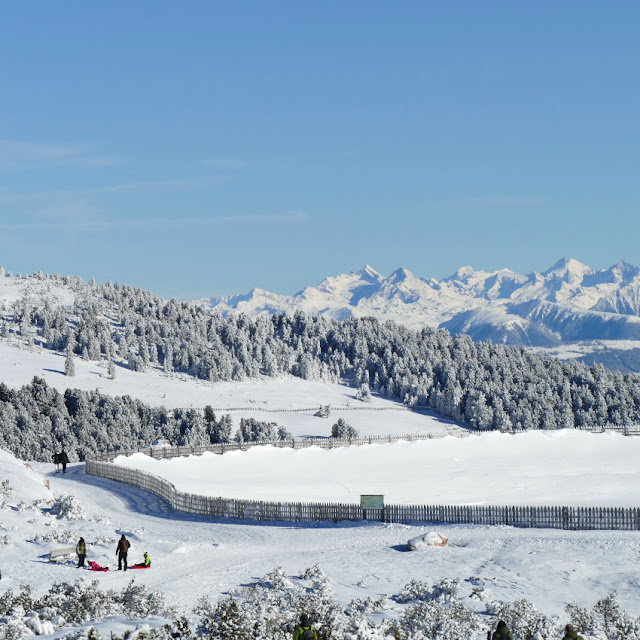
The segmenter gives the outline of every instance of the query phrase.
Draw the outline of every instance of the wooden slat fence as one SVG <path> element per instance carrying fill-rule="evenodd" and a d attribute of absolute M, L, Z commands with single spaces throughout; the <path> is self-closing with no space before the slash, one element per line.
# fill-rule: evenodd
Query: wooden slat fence
<path fill-rule="evenodd" d="M 383 510 L 364 510 L 357 504 L 323 503 L 281 503 L 230 499 L 195 495 L 177 490 L 172 483 L 152 474 L 115 465 L 109 462 L 87 459 L 85 473 L 134 485 L 162 497 L 176 510 L 215 517 L 264 521 L 308 522 L 317 521 L 344 521 L 377 520 L 390 523 L 431 523 L 495 525 L 572 530 L 608 529 L 613 530 L 640 530 L 640 508 L 628 508 L 533 506 L 447 505 L 386 505 Z"/>
<path fill-rule="evenodd" d="M 235 443 L 237 442 L 199 446 L 171 447 L 109 451 L 101 453 L 91 453 L 86 457 L 95 460 L 110 460 L 119 455 L 127 456 L 137 452 L 159 459 L 199 455 L 205 452 L 220 454 L 233 451 L 245 451 L 254 446 L 264 446 L 268 445 L 280 448 L 288 448 L 301 449 L 314 446 L 324 449 L 330 449 L 348 446 L 358 446 L 372 444 L 383 444 L 401 441 L 411 441 L 439 439 L 449 435 L 457 437 L 467 437 L 477 432 L 460 429 L 449 431 L 444 431 L 394 435 L 374 435 L 349 439 L 333 438 L 296 438 L 283 440 Z"/>

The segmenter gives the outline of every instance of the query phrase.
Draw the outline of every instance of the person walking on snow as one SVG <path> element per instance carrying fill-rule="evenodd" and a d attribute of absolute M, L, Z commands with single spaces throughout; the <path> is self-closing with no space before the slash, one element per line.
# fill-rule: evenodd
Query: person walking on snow
<path fill-rule="evenodd" d="M 66 473 L 66 467 L 69 461 L 68 457 L 64 449 L 63 448 L 59 455 L 59 461 L 62 465 L 63 473 Z"/>
<path fill-rule="evenodd" d="M 317 631 L 310 623 L 309 618 L 307 614 L 303 613 L 300 617 L 300 623 L 298 627 L 294 630 L 293 640 L 318 640 L 318 635 Z"/>
<path fill-rule="evenodd" d="M 130 542 L 126 538 L 123 533 L 117 545 L 116 554 L 118 558 L 118 570 L 122 570 L 122 565 L 124 562 L 124 570 L 127 571 L 127 557 L 128 551 L 130 547 Z"/>
<path fill-rule="evenodd" d="M 565 626 L 565 634 L 562 640 L 583 640 L 582 636 L 578 635 L 574 628 L 570 623 Z"/>
<path fill-rule="evenodd" d="M 78 556 L 78 567 L 83 567 L 85 562 L 86 554 L 86 544 L 83 537 L 80 538 L 76 546 L 76 553 Z"/>

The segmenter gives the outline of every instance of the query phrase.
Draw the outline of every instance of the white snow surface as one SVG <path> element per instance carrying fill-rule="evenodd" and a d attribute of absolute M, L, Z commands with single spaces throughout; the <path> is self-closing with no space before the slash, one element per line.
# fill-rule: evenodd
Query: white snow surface
<path fill-rule="evenodd" d="M 303 449 L 282 449 L 271 446 L 257 447 L 244 451 L 160 460 L 141 454 L 116 458 L 116 464 L 145 471 L 167 479 L 180 490 L 206 496 L 286 502 L 326 502 L 359 503 L 361 494 L 383 494 L 387 504 L 463 504 L 640 507 L 640 439 L 615 433 L 595 434 L 574 430 L 538 431 L 515 435 L 491 433 L 465 438 L 448 437 L 436 440 L 366 445 L 323 450 L 318 447 Z"/>

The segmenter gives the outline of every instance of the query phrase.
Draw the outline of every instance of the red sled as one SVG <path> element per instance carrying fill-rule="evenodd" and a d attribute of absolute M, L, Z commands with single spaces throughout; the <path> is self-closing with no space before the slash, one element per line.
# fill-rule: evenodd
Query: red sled
<path fill-rule="evenodd" d="M 151 565 L 133 565 L 128 567 L 130 568 L 128 569 L 150 569 L 151 567 Z"/>
<path fill-rule="evenodd" d="M 93 561 L 91 561 L 87 564 L 89 565 L 88 569 L 94 571 L 100 571 L 104 572 L 109 570 L 108 567 L 102 567 L 97 563 Z"/>

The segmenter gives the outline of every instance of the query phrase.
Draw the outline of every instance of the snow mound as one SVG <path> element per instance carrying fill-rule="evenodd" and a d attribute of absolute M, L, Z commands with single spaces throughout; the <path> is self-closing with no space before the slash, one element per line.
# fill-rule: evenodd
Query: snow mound
<path fill-rule="evenodd" d="M 447 545 L 448 539 L 435 531 L 430 531 L 426 533 L 408 540 L 407 545 L 407 550 L 412 551 L 425 546 L 434 546 L 443 547 Z"/>
<path fill-rule="evenodd" d="M 7 497 L 13 502 L 30 502 L 43 499 L 48 500 L 52 498 L 52 494 L 45 484 L 45 478 L 40 474 L 35 471 L 27 464 L 15 458 L 12 454 L 5 450 L 0 449 L 0 482 L 7 481 L 11 491 Z"/>

